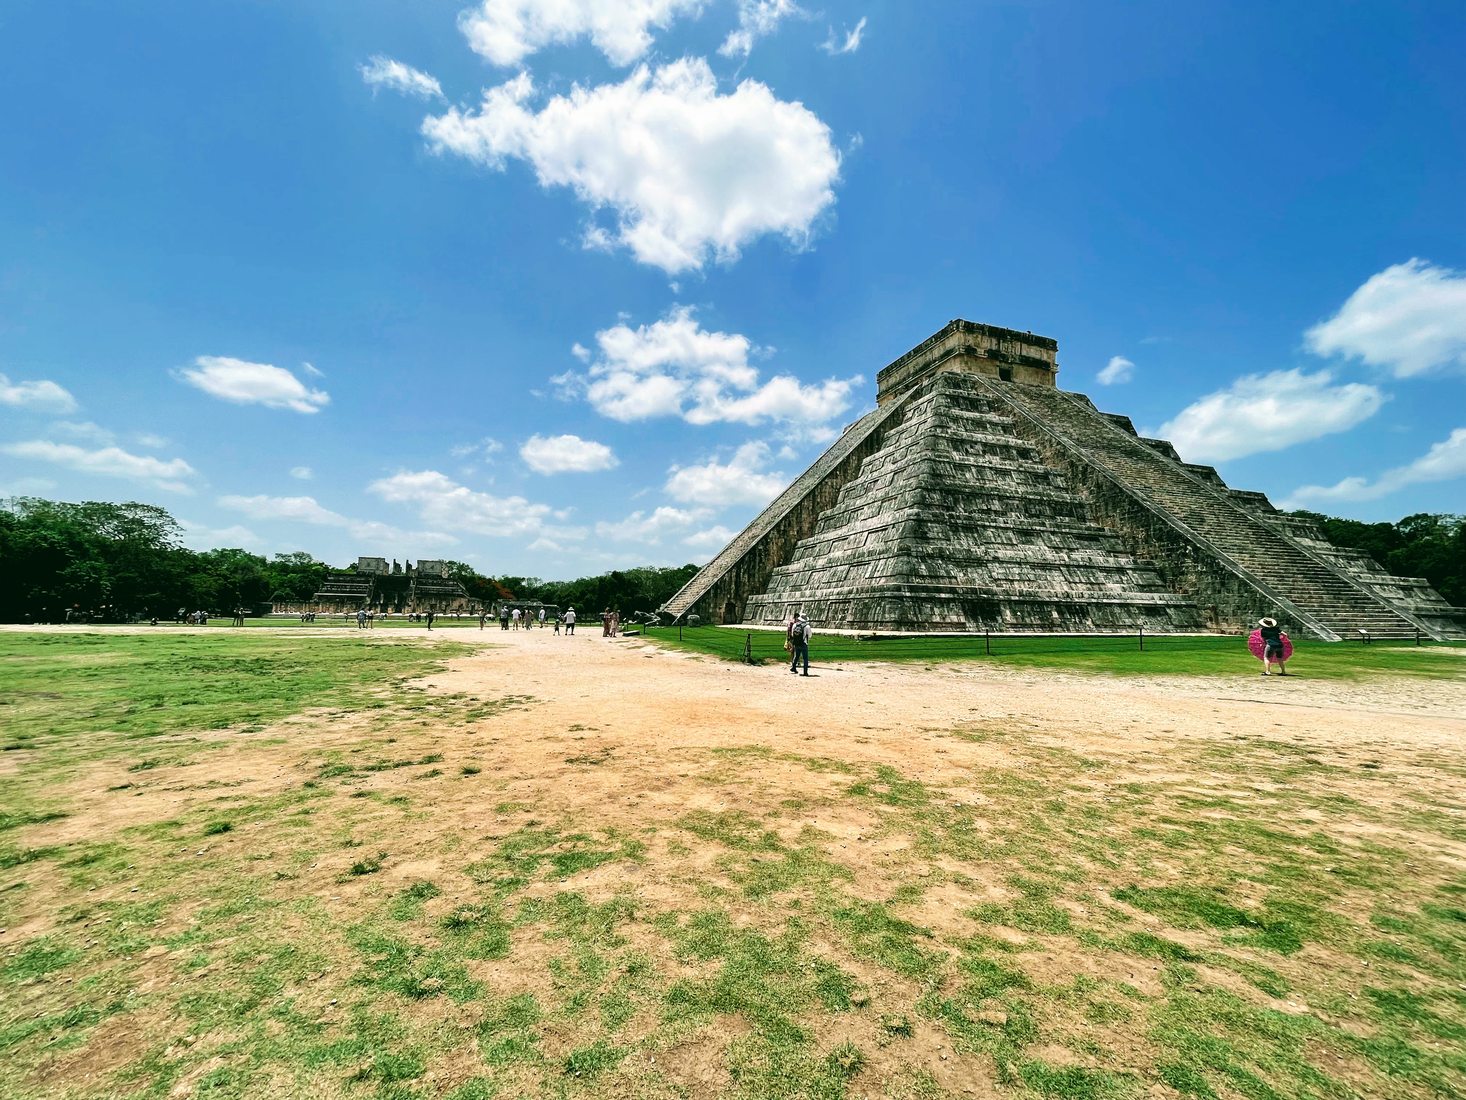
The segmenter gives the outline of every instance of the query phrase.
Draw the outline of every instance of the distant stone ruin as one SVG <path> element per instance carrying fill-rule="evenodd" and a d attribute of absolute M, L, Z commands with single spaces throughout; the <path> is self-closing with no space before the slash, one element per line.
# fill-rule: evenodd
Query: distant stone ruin
<path fill-rule="evenodd" d="M 355 569 L 330 571 L 308 605 L 276 604 L 273 611 L 278 614 L 294 614 L 303 611 L 330 613 L 352 612 L 361 609 L 383 613 L 423 612 L 476 612 L 477 606 L 459 581 L 446 576 L 446 563 L 436 560 L 420 560 L 415 568 L 409 560 L 403 565 L 383 558 L 359 556 Z"/>
<path fill-rule="evenodd" d="M 1229 489 L 1212 467 L 1184 463 L 1167 441 L 1140 438 L 1128 418 L 1100 412 L 1086 396 L 1057 389 L 1057 342 L 1045 337 L 957 319 L 878 373 L 877 408 L 850 426 L 828 450 L 664 606 L 663 613 L 721 623 L 778 624 L 802 609 L 819 628 L 861 631 L 1182 632 L 1241 629 L 1265 614 L 1320 639 L 1419 635 L 1434 639 L 1466 637 L 1466 610 L 1449 606 L 1424 580 L 1393 577 L 1364 554 L 1332 547 L 1313 523 L 1278 512 L 1263 494 Z"/>

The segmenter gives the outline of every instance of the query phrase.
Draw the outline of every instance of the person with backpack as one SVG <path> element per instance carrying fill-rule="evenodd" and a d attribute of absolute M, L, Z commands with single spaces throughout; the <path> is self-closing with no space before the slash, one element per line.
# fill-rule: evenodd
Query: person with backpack
<path fill-rule="evenodd" d="M 790 673 L 798 672 L 801 660 L 803 664 L 803 676 L 809 676 L 809 660 L 808 646 L 812 631 L 807 616 L 801 611 L 788 628 L 787 637 L 791 646 L 792 660 Z"/>

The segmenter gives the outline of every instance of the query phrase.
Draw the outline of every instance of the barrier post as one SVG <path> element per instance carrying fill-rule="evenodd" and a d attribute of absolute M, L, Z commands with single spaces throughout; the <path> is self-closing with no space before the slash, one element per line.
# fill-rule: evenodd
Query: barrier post
<path fill-rule="evenodd" d="M 990 639 L 990 633 L 986 629 L 984 633 L 985 647 L 985 654 L 991 656 Z"/>
<path fill-rule="evenodd" d="M 1139 627 L 1139 648 L 1142 652 L 1144 648 L 1144 627 L 1142 622 Z"/>
<path fill-rule="evenodd" d="M 752 637 L 751 632 L 746 635 L 744 658 L 745 663 L 753 664 L 751 641 Z"/>

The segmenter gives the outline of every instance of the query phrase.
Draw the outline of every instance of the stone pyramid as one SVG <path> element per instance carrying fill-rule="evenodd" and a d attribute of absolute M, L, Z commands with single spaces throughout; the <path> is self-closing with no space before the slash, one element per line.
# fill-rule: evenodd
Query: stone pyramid
<path fill-rule="evenodd" d="M 914 631 L 1152 632 L 1239 629 L 1265 613 L 1318 638 L 1407 635 L 1441 638 L 1466 635 L 1466 611 L 1449 607 L 1422 580 L 1392 577 L 1364 555 L 1330 547 L 1312 523 L 1277 512 L 1263 495 L 1230 490 L 1212 468 L 1185 464 L 1167 442 L 1139 438 L 1127 418 L 1100 413 L 1086 397 L 1057 389 L 1057 344 L 1049 338 L 958 320 L 879 372 L 877 409 L 857 422 L 666 605 L 664 612 L 716 622 L 781 623 L 800 609 L 823 629 Z"/>

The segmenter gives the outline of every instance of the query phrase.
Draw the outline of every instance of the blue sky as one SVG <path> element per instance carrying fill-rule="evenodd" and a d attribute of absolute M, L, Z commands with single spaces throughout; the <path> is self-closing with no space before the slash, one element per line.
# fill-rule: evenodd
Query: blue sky
<path fill-rule="evenodd" d="M 1460 3 L 1277 4 L 866 2 L 818 5 L 788 0 L 528 0 L 98 3 L 9 0 L 0 18 L 0 494 L 157 502 L 184 521 L 190 545 L 309 551 L 337 563 L 362 555 L 459 558 L 486 572 L 569 577 L 620 566 L 704 561 L 874 400 L 875 371 L 956 316 L 1057 338 L 1061 383 L 1279 503 L 1372 520 L 1466 508 L 1466 23 Z"/>

